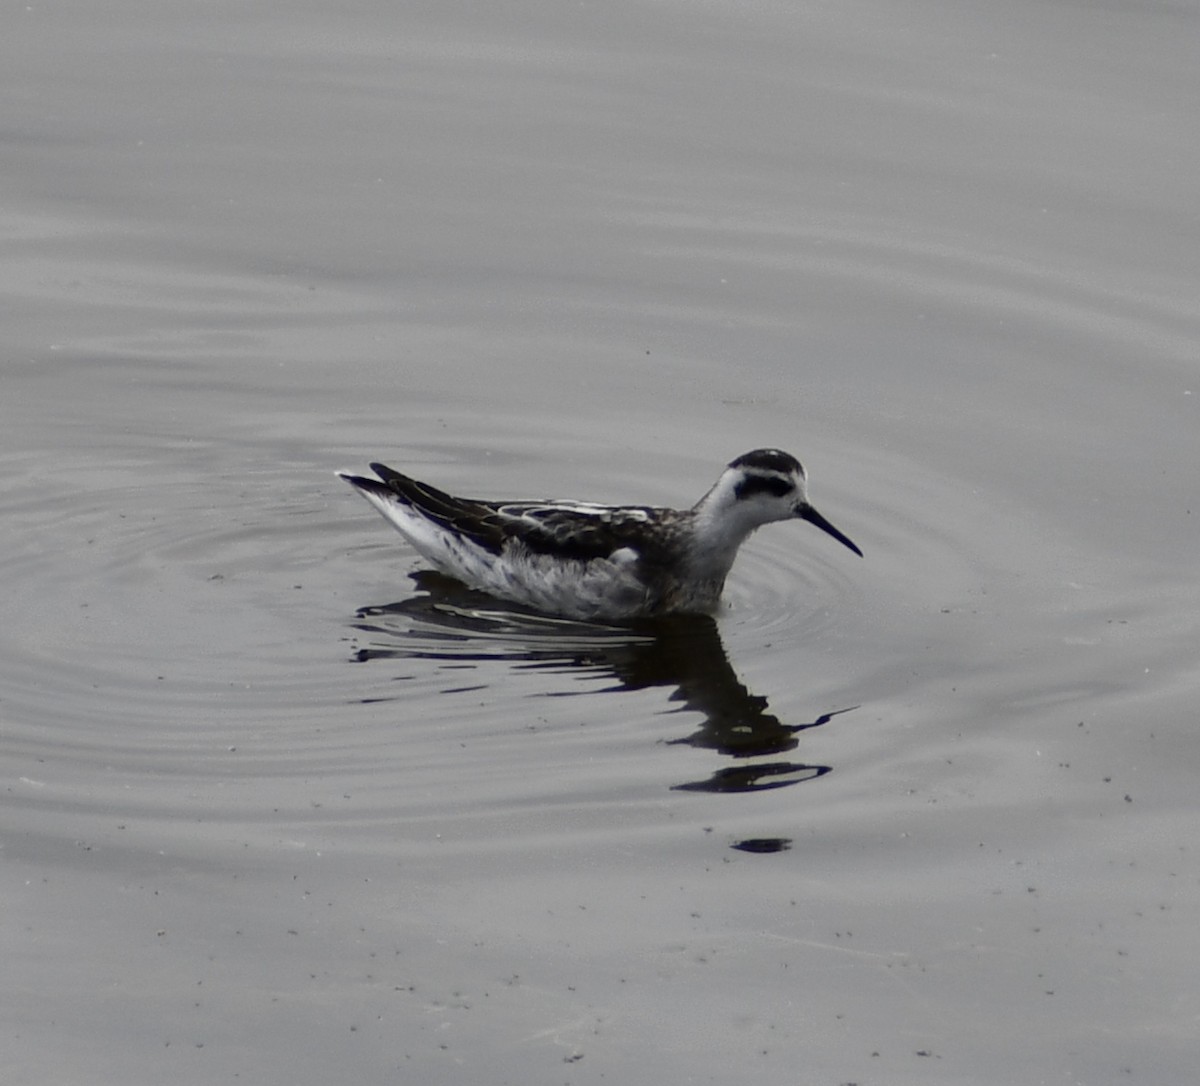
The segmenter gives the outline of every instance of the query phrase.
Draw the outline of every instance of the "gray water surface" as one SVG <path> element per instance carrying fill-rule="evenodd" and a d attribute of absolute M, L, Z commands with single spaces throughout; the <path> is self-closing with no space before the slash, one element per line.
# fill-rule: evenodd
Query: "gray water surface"
<path fill-rule="evenodd" d="M 3 343 L 0 395 L 0 906 L 0 1080 L 77 1083 L 1190 1083 L 1198 1053 L 1197 668 L 1200 421 L 1196 5 L 651 3 L 482 5 L 67 2 L 14 8 L 0 33 Z M 523 617 L 437 578 L 333 472 L 378 459 L 460 494 L 690 505 L 734 455 L 770 444 L 804 459 L 817 506 L 864 549 L 862 560 L 803 523 L 768 527 L 745 547 L 714 620 L 615 631 Z"/>

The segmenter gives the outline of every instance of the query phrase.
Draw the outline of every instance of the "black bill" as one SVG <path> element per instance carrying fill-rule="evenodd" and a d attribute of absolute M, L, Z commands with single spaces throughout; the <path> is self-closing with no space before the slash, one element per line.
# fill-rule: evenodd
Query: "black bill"
<path fill-rule="evenodd" d="M 825 518 L 811 505 L 806 504 L 798 508 L 796 515 L 814 525 L 827 533 L 858 555 L 863 556 L 859 547 Z"/>

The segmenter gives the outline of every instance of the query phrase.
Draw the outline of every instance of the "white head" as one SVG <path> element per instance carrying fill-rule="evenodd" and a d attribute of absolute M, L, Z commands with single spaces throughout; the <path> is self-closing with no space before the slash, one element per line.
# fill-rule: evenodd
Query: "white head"
<path fill-rule="evenodd" d="M 805 470 L 796 458 L 779 449 L 757 449 L 742 455 L 731 462 L 713 487 L 695 507 L 697 519 L 718 547 L 731 545 L 736 548 L 753 530 L 767 523 L 797 518 L 809 521 L 861 556 L 859 548 L 820 514 L 807 499 Z"/>

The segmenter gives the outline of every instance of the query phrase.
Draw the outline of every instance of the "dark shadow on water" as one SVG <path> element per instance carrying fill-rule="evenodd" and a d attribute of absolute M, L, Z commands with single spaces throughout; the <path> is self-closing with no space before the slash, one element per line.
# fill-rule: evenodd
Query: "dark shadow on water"
<path fill-rule="evenodd" d="M 669 700 L 678 704 L 675 711 L 699 714 L 701 722 L 692 732 L 667 742 L 709 750 L 740 762 L 718 768 L 707 778 L 673 785 L 675 790 L 723 793 L 763 791 L 810 781 L 829 773 L 831 767 L 777 759 L 798 747 L 800 733 L 825 724 L 852 707 L 822 714 L 810 721 L 788 725 L 768 710 L 767 698 L 751 693 L 737 676 L 726 655 L 716 622 L 708 616 L 673 617 L 618 626 L 586 624 L 519 610 L 437 574 L 426 571 L 411 575 L 422 595 L 391 604 L 361 608 L 353 625 L 359 634 L 354 660 L 425 659 L 466 667 L 484 660 L 507 660 L 517 667 L 548 670 L 568 675 L 611 677 L 615 681 L 608 691 L 671 687 Z M 780 851 L 760 844 L 786 840 L 766 838 L 733 845 L 746 851 Z M 771 756 L 777 760 L 750 763 L 739 760 Z M 569 696 L 579 692 L 565 690 L 556 696 Z"/>
<path fill-rule="evenodd" d="M 831 771 L 830 766 L 802 765 L 790 762 L 775 762 L 733 766 L 720 768 L 705 780 L 674 785 L 673 790 L 729 793 L 759 791 L 779 788 L 815 779 Z"/>
<path fill-rule="evenodd" d="M 793 841 L 789 838 L 752 838 L 733 843 L 731 847 L 737 850 L 757 854 L 769 854 L 790 850 Z"/>

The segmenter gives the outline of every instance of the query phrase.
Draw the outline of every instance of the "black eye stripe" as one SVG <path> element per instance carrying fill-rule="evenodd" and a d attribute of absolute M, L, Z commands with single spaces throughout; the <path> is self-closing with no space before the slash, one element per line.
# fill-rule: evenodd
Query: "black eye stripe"
<path fill-rule="evenodd" d="M 739 501 L 760 493 L 765 493 L 775 497 L 782 497 L 795 491 L 794 483 L 790 480 L 776 475 L 769 476 L 753 474 L 745 476 L 736 486 L 734 491 Z"/>

